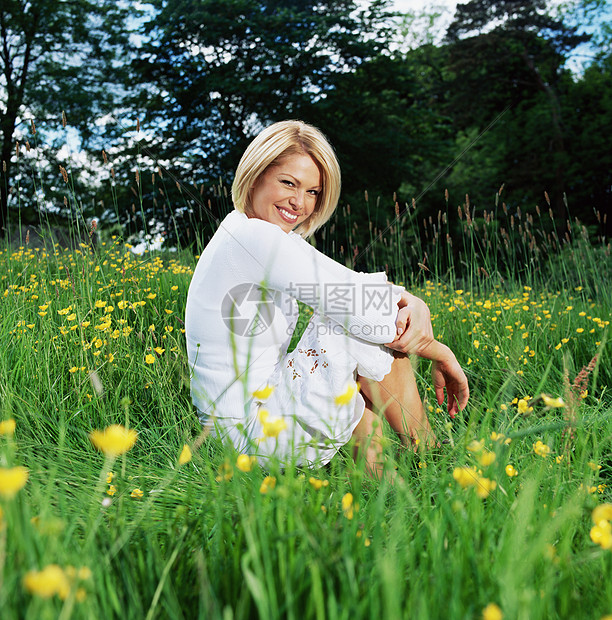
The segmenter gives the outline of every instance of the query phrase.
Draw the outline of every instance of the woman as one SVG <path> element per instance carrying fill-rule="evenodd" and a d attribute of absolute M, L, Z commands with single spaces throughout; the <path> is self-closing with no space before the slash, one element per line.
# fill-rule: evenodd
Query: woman
<path fill-rule="evenodd" d="M 376 411 L 381 412 L 406 446 L 419 441 L 431 444 L 434 439 L 418 392 L 409 355 L 415 354 L 434 361 L 432 374 L 438 403 L 442 404 L 446 387 L 451 416 L 468 402 L 468 387 L 465 375 L 448 347 L 434 340 L 427 305 L 401 287 L 388 283 L 384 273 L 367 274 L 354 272 L 317 251 L 306 239 L 330 218 L 337 205 L 340 189 L 340 170 L 333 149 L 319 130 L 300 121 L 286 121 L 270 125 L 251 142 L 239 164 L 231 191 L 235 209 L 226 217 L 200 257 L 189 289 L 186 312 L 186 337 L 191 372 L 191 394 L 202 421 L 242 453 L 319 465 L 326 463 L 352 436 L 365 456 L 368 473 L 377 477 L 381 474 L 381 428 Z M 315 313 L 294 351 L 286 353 L 299 315 L 297 299 L 313 308 Z"/>

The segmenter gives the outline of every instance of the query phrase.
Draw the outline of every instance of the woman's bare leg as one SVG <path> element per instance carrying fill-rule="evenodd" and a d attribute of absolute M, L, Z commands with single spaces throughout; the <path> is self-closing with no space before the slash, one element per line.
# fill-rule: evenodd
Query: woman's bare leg
<path fill-rule="evenodd" d="M 405 446 L 433 446 L 436 442 L 417 387 L 412 362 L 409 356 L 395 351 L 391 371 L 379 382 L 362 377 L 358 377 L 362 394 L 367 402 L 373 404 L 373 409 L 382 412 L 392 428 Z"/>
<path fill-rule="evenodd" d="M 366 403 L 366 407 L 363 415 L 359 423 L 353 432 L 354 444 L 353 457 L 356 462 L 361 457 L 365 458 L 366 469 L 366 473 L 373 478 L 378 480 L 382 479 L 384 466 L 382 455 L 382 426 L 380 418 L 374 413 L 372 404 L 367 397 L 363 396 Z"/>

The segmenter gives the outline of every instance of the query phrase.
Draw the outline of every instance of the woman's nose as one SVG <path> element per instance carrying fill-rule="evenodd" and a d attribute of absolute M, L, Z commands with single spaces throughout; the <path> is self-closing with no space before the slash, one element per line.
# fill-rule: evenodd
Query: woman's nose
<path fill-rule="evenodd" d="M 294 194 L 289 198 L 289 202 L 292 207 L 296 208 L 300 208 L 302 205 L 304 201 L 304 193 L 300 190 L 296 190 Z"/>

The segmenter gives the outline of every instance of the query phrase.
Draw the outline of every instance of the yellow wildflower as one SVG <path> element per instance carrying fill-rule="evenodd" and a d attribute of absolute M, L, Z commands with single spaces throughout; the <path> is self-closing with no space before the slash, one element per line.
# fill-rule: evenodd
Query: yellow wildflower
<path fill-rule="evenodd" d="M 56 594 L 63 599 L 67 597 L 70 590 L 69 580 L 61 567 L 55 564 L 50 564 L 40 571 L 31 570 L 23 578 L 24 585 L 29 592 L 43 598 L 49 598 Z"/>
<path fill-rule="evenodd" d="M 323 487 L 327 487 L 329 485 L 329 481 L 327 480 L 321 480 L 313 477 L 309 477 L 309 482 L 311 485 L 315 490 L 319 490 Z"/>
<path fill-rule="evenodd" d="M 145 357 L 145 363 L 148 364 L 154 364 L 156 359 L 154 355 L 151 354 L 147 354 Z"/>
<path fill-rule="evenodd" d="M 348 405 L 352 400 L 357 390 L 357 385 L 355 382 L 351 382 L 346 388 L 345 392 L 335 397 L 335 405 L 341 406 Z"/>
<path fill-rule="evenodd" d="M 263 480 L 260 489 L 260 494 L 267 494 L 269 491 L 274 489 L 276 485 L 276 478 L 271 476 L 266 476 Z"/>
<path fill-rule="evenodd" d="M 113 472 L 109 472 L 107 473 L 106 482 L 107 484 L 111 484 L 113 479 L 114 479 L 115 474 Z"/>
<path fill-rule="evenodd" d="M 514 477 L 518 475 L 518 471 L 510 464 L 508 464 L 505 469 L 506 474 L 510 477 Z"/>
<path fill-rule="evenodd" d="M 216 477 L 216 481 L 219 482 L 223 480 L 228 481 L 232 479 L 233 475 L 233 468 L 230 462 L 226 459 L 224 463 L 219 467 L 219 473 Z"/>
<path fill-rule="evenodd" d="M 28 480 L 29 474 L 28 469 L 18 465 L 17 467 L 9 468 L 0 467 L 0 496 L 7 498 L 11 498 L 15 496 L 17 492 L 23 488 Z"/>
<path fill-rule="evenodd" d="M 483 609 L 482 616 L 483 620 L 503 620 L 503 614 L 499 606 L 494 603 L 490 603 Z"/>
<path fill-rule="evenodd" d="M 599 545 L 605 550 L 612 549 L 612 526 L 609 521 L 603 520 L 591 528 L 590 533 L 590 537 L 593 542 Z"/>
<path fill-rule="evenodd" d="M 12 436 L 15 432 L 16 424 L 15 420 L 11 418 L 11 419 L 4 420 L 0 422 L 0 435 Z"/>
<path fill-rule="evenodd" d="M 555 460 L 558 465 L 559 464 L 563 461 L 564 455 L 559 455 L 555 457 Z"/>
<path fill-rule="evenodd" d="M 138 488 L 134 488 L 136 489 L 133 489 L 130 495 L 130 497 L 137 499 L 139 499 L 143 497 L 143 495 L 144 495 L 142 490 Z"/>
<path fill-rule="evenodd" d="M 190 448 L 187 444 L 184 444 L 184 445 L 178 459 L 179 466 L 187 463 L 191 461 L 192 459 L 192 452 Z"/>
<path fill-rule="evenodd" d="M 475 485 L 475 489 L 477 494 L 480 498 L 484 499 L 488 497 L 491 491 L 495 489 L 497 485 L 496 481 L 488 479 L 489 478 L 479 477 L 477 484 Z"/>
<path fill-rule="evenodd" d="M 517 404 L 518 412 L 521 414 L 527 414 L 533 411 L 533 407 L 530 407 L 526 399 L 520 399 Z"/>
<path fill-rule="evenodd" d="M 601 469 L 603 467 L 591 461 L 590 460 L 587 464 L 590 469 L 594 471 L 597 471 Z"/>
<path fill-rule="evenodd" d="M 241 471 L 245 472 L 250 472 L 256 462 L 256 457 L 247 455 L 246 454 L 242 454 L 237 457 L 236 463 L 236 467 Z"/>
<path fill-rule="evenodd" d="M 547 407 L 556 408 L 560 408 L 566 405 L 561 397 L 555 398 L 550 397 L 546 394 L 542 394 L 541 397 L 544 403 Z"/>
<path fill-rule="evenodd" d="M 536 454 L 544 458 L 548 456 L 551 451 L 550 447 L 545 444 L 540 440 L 536 440 L 538 441 L 533 445 L 533 449 Z"/>
<path fill-rule="evenodd" d="M 488 450 L 484 450 L 478 457 L 478 461 L 481 466 L 485 467 L 490 465 L 496 460 L 496 456 L 494 452 Z"/>
<path fill-rule="evenodd" d="M 274 438 L 278 437 L 279 433 L 287 428 L 287 423 L 283 418 L 277 417 L 270 417 L 268 411 L 264 409 L 261 409 L 258 416 L 263 428 L 263 433 L 266 438 L 270 437 Z"/>
<path fill-rule="evenodd" d="M 592 515 L 592 519 L 593 523 L 597 524 L 603 521 L 612 521 L 612 504 L 608 503 L 603 504 L 599 505 L 593 510 Z"/>
<path fill-rule="evenodd" d="M 341 504 L 344 515 L 347 519 L 351 520 L 354 516 L 353 495 L 349 492 L 342 497 Z"/>
<path fill-rule="evenodd" d="M 459 485 L 463 488 L 477 484 L 479 478 L 478 474 L 474 468 L 464 466 L 455 468 L 453 472 L 453 478 L 457 481 Z"/>
<path fill-rule="evenodd" d="M 77 602 L 82 602 L 86 599 L 87 595 L 87 593 L 85 589 L 81 587 L 80 587 L 76 590 L 75 594 L 75 598 Z"/>
<path fill-rule="evenodd" d="M 135 443 L 137 438 L 137 432 L 132 429 L 127 429 L 121 425 L 114 424 L 108 427 L 103 431 L 94 430 L 90 435 L 90 439 L 96 448 L 105 453 L 105 455 L 113 457 L 124 453 L 131 449 Z"/>
<path fill-rule="evenodd" d="M 97 300 L 94 305 L 96 309 L 97 308 L 105 308 L 107 304 L 105 302 L 101 300 Z"/>
<path fill-rule="evenodd" d="M 467 450 L 473 452 L 478 452 L 482 450 L 484 446 L 484 442 L 483 440 L 477 441 L 479 440 L 472 440 L 466 447 Z"/>
<path fill-rule="evenodd" d="M 111 484 L 108 489 L 107 491 L 107 495 L 111 496 L 111 497 L 115 495 L 117 491 L 117 490 L 116 486 Z"/>
<path fill-rule="evenodd" d="M 253 392 L 253 396 L 256 400 L 260 401 L 264 401 L 270 397 L 274 390 L 274 386 L 266 385 L 265 388 L 260 389 Z"/>

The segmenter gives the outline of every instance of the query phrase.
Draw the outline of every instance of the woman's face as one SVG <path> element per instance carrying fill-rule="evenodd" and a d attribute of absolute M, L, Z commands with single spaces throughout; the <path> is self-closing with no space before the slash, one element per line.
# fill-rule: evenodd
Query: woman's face
<path fill-rule="evenodd" d="M 247 216 L 258 218 L 277 225 L 287 233 L 306 220 L 314 212 L 318 198 L 322 190 L 320 172 L 314 161 L 308 154 L 290 154 L 277 165 L 270 167 L 260 176 L 252 190 L 251 201 L 251 209 Z"/>

